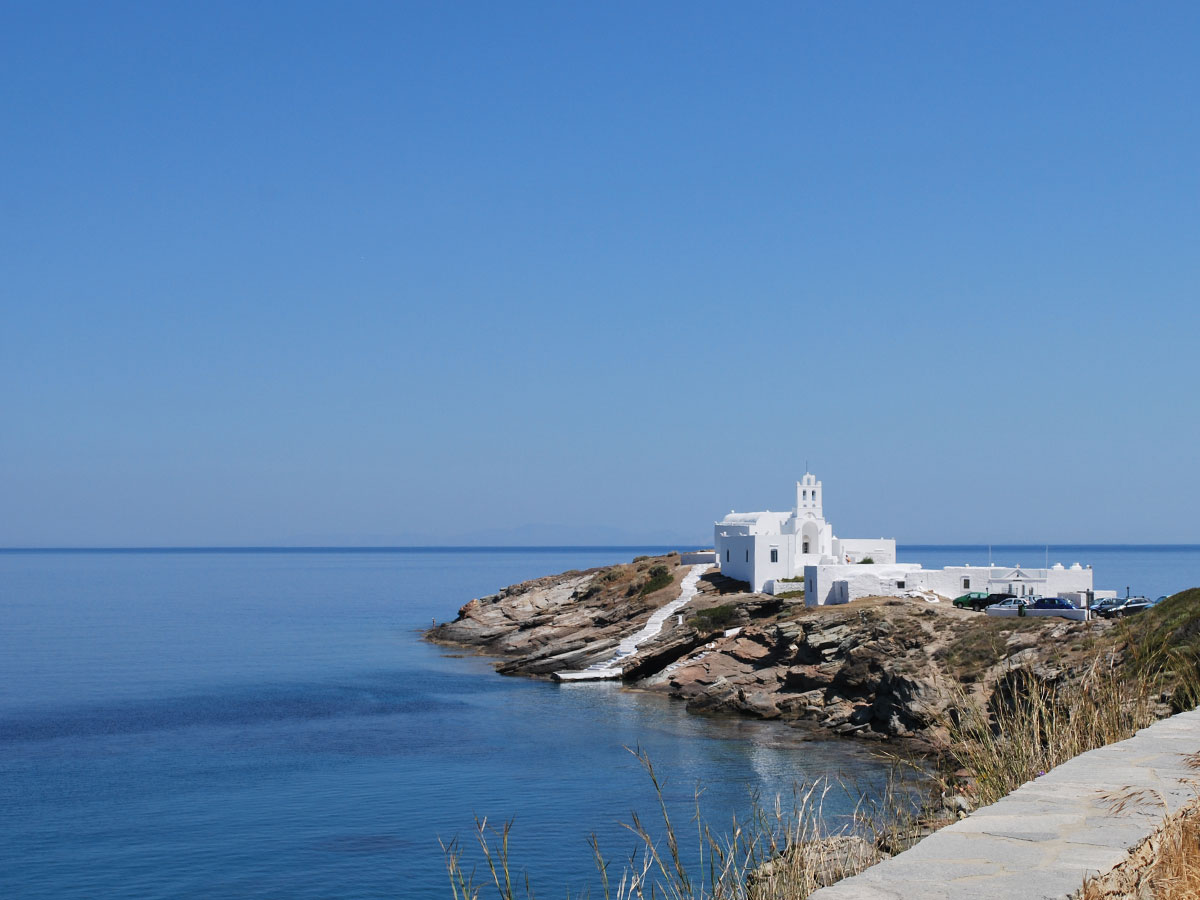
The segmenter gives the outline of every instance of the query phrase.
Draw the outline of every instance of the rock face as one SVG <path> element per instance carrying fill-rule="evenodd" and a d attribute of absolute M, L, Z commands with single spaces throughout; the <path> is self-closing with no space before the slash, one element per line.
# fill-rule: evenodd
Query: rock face
<path fill-rule="evenodd" d="M 864 610 L 840 607 L 790 621 L 747 627 L 734 636 L 720 638 L 705 652 L 693 657 L 656 682 L 657 687 L 686 700 L 693 710 L 713 712 L 737 712 L 764 718 L 807 718 L 840 734 L 854 733 L 869 737 L 926 735 L 950 702 L 952 684 L 930 659 L 926 648 L 935 641 L 911 615 L 888 616 L 882 609 Z"/>
<path fill-rule="evenodd" d="M 1089 635 L 1110 625 L 1105 622 L 1082 623 L 1048 618 L 1002 619 L 913 599 L 867 598 L 844 606 L 805 608 L 801 598 L 784 599 L 753 593 L 714 572 L 702 577 L 700 594 L 680 611 L 682 621 L 670 616 L 659 635 L 622 663 L 623 679 L 643 689 L 665 692 L 686 701 L 690 710 L 809 722 L 838 734 L 877 740 L 899 739 L 925 746 L 940 743 L 946 710 L 966 691 L 988 698 L 997 686 L 1010 691 L 1014 673 L 1025 673 L 1042 680 L 1057 680 L 1070 670 L 1075 649 L 1082 656 Z M 501 673 L 546 676 L 559 671 L 580 669 L 609 658 L 618 642 L 641 628 L 653 610 L 678 597 L 685 567 L 673 556 L 639 559 L 629 564 L 535 579 L 466 604 L 455 621 L 437 626 L 427 634 L 434 641 L 473 648 L 504 658 L 497 666 Z"/>
<path fill-rule="evenodd" d="M 898 738 L 921 747 L 944 744 L 946 711 L 968 693 L 989 700 L 998 686 L 1007 691 L 1024 676 L 1052 682 L 1068 676 L 1075 660 L 1085 658 L 1089 630 L 1108 629 L 1108 623 L 1086 623 L 1049 619 L 991 619 L 977 613 L 911 599 L 869 598 L 848 605 L 807 609 L 710 640 L 703 649 L 644 682 L 646 686 L 683 699 L 698 712 L 733 713 L 790 720 L 805 719 L 835 733 L 876 740 Z"/>
<path fill-rule="evenodd" d="M 682 578 L 689 568 L 680 565 L 677 553 L 663 557 L 643 558 L 630 564 L 545 577 L 505 588 L 497 594 L 472 601 L 462 607 L 456 620 L 432 628 L 427 635 L 434 642 L 473 647 L 483 652 L 507 658 L 496 667 L 501 673 L 546 676 L 558 671 L 581 669 L 610 657 L 620 640 L 639 631 L 653 611 L 680 596 Z M 672 619 L 665 624 L 660 636 L 625 664 L 630 670 L 644 670 L 649 659 L 665 665 L 695 646 L 700 636 L 692 627 Z M 689 615 L 717 590 L 709 584 L 699 597 L 684 610 Z M 663 587 L 657 587 L 664 568 L 671 579 Z"/>

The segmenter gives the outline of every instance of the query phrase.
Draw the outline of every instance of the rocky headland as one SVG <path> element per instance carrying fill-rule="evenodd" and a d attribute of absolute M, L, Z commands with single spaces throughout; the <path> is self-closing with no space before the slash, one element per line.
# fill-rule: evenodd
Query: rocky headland
<path fill-rule="evenodd" d="M 1077 622 L 1054 618 L 998 618 L 921 599 L 870 597 L 847 605 L 807 608 L 801 594 L 774 596 L 750 592 L 747 585 L 723 577 L 714 568 L 702 576 L 698 594 L 667 621 L 657 635 L 620 664 L 621 678 L 629 687 L 668 693 L 700 713 L 745 715 L 810 724 L 834 733 L 874 741 L 900 741 L 917 748 L 944 747 L 946 711 L 966 694 L 985 702 L 1018 690 L 1023 679 L 1055 682 L 1073 679 L 1087 666 L 1110 622 Z M 641 628 L 654 610 L 678 597 L 686 567 L 675 554 L 640 558 L 631 563 L 540 578 L 512 586 L 464 605 L 454 621 L 438 625 L 426 633 L 429 640 L 500 657 L 497 668 L 503 674 L 542 677 L 583 669 L 610 658 L 618 643 Z"/>

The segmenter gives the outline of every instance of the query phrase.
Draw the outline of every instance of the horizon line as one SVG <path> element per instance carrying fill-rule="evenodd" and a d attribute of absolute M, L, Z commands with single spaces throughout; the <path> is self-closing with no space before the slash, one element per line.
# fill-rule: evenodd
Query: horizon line
<path fill-rule="evenodd" d="M 646 542 L 637 544 L 464 544 L 294 545 L 140 545 L 118 546 L 92 545 L 62 546 L 49 545 L 0 547 L 0 553 L 26 553 L 181 552 L 204 553 L 237 552 L 382 552 L 459 551 L 515 551 L 676 550 L 688 552 L 713 549 L 709 546 L 684 544 Z M 1021 548 L 1090 549 L 1151 548 L 1200 549 L 1200 543 L 1147 542 L 1143 543 L 948 543 L 926 542 L 927 543 L 896 544 L 898 548 L 917 550 L 933 549 L 946 550 L 960 549 L 968 550 Z"/>

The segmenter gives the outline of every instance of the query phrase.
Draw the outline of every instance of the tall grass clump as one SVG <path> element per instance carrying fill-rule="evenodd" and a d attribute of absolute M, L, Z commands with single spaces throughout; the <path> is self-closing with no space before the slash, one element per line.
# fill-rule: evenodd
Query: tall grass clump
<path fill-rule="evenodd" d="M 1200 588 L 1193 588 L 1173 595 L 1139 616 L 1121 621 L 1117 637 L 1124 645 L 1130 668 L 1145 675 L 1154 675 L 1164 693 L 1163 700 L 1169 704 L 1173 712 L 1189 710 L 1200 704 Z"/>
<path fill-rule="evenodd" d="M 615 873 L 594 834 L 590 841 L 599 879 L 596 897 L 612 900 L 801 900 L 817 889 L 854 874 L 917 841 L 924 798 L 909 776 L 914 770 L 897 762 L 881 794 L 861 795 L 852 813 L 839 824 L 831 825 L 825 814 L 825 800 L 835 791 L 855 792 L 852 784 L 827 779 L 794 788 L 788 803 L 778 796 L 769 807 L 756 801 L 747 822 L 734 818 L 728 830 L 714 830 L 701 815 L 699 790 L 695 799 L 695 811 L 686 829 L 681 830 L 672 818 L 664 796 L 664 787 L 645 751 L 633 751 L 651 780 L 657 801 L 659 823 L 647 824 L 635 813 L 624 827 L 637 836 L 640 849 Z M 513 878 L 508 853 L 509 824 L 498 829 L 477 820 L 475 834 L 487 867 L 482 881 L 463 868 L 462 849 L 456 840 L 443 845 L 453 900 L 478 900 L 484 890 L 502 900 L 534 900 L 528 877 Z"/>
<path fill-rule="evenodd" d="M 1042 679 L 1025 670 L 1016 670 L 999 684 L 986 705 L 961 693 L 952 705 L 948 725 L 948 756 L 973 774 L 979 804 L 993 803 L 1027 781 L 1084 752 L 1129 737 L 1167 713 L 1195 708 L 1200 701 L 1200 588 L 1178 593 L 1136 617 L 1121 621 L 1076 680 Z"/>
<path fill-rule="evenodd" d="M 1128 737 L 1156 720 L 1158 676 L 1151 672 L 1130 672 L 1117 667 L 1111 655 L 1097 656 L 1077 684 L 1045 681 L 1023 671 L 1014 672 L 986 706 L 963 695 L 953 708 L 948 727 L 950 737 L 949 756 L 974 776 L 978 804 L 992 804 L 1024 783 L 1082 753 Z"/>

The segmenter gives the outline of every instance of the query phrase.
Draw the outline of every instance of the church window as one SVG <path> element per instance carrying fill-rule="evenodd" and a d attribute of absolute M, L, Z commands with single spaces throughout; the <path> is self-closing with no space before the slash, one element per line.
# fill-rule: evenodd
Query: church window
<path fill-rule="evenodd" d="M 970 586 L 970 579 L 965 576 L 962 580 L 962 588 L 965 590 L 969 590 Z"/>
<path fill-rule="evenodd" d="M 778 549 L 773 548 L 770 552 L 770 560 L 773 564 L 778 562 Z"/>
<path fill-rule="evenodd" d="M 726 562 L 730 561 L 730 552 L 727 548 L 726 555 Z"/>
<path fill-rule="evenodd" d="M 896 583 L 897 589 L 905 589 L 906 582 L 902 580 L 898 580 Z"/>
<path fill-rule="evenodd" d="M 802 551 L 805 555 L 809 553 L 809 542 L 807 539 L 803 541 L 802 547 Z"/>
<path fill-rule="evenodd" d="M 749 560 L 749 552 L 747 548 L 745 555 L 746 556 L 746 560 L 744 561 L 748 562 Z"/>

